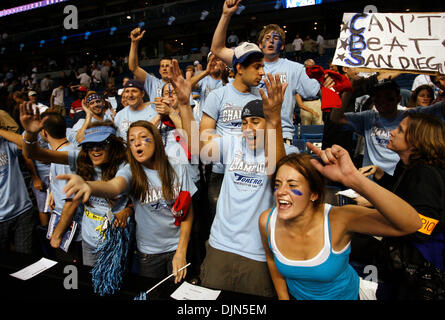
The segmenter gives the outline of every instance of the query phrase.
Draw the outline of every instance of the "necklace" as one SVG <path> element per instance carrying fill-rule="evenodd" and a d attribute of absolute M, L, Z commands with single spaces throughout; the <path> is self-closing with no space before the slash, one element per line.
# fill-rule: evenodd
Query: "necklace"
<path fill-rule="evenodd" d="M 68 140 L 66 140 L 58 146 L 55 150 L 56 151 L 62 146 L 67 143 L 68 143 Z"/>

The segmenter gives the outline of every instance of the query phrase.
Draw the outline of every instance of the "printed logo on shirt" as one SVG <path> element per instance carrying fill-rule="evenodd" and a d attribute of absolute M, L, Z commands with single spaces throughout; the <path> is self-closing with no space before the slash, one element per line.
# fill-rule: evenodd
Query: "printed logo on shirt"
<path fill-rule="evenodd" d="M 170 207 L 169 202 L 167 202 L 164 198 L 163 199 L 162 188 L 154 188 L 152 186 L 146 194 L 144 199 L 141 199 L 141 205 L 151 205 L 153 209 L 157 210 L 158 209 L 165 208 L 169 209 Z M 173 188 L 174 196 L 174 198 L 177 198 L 181 190 L 181 186 L 176 184 Z"/>
<path fill-rule="evenodd" d="M 127 132 L 132 122 L 130 120 L 126 119 L 125 119 L 121 122 L 120 127 L 121 136 L 125 138 L 126 140 Z"/>
<path fill-rule="evenodd" d="M 242 108 L 237 106 L 233 106 L 230 102 L 226 103 L 222 109 L 221 116 L 221 122 L 225 124 L 229 124 L 232 126 L 237 127 L 241 127 L 241 116 Z"/>
<path fill-rule="evenodd" d="M 266 175 L 266 166 L 264 162 L 248 162 L 243 159 L 244 158 L 242 153 L 240 152 L 236 152 L 233 160 L 230 164 L 229 169 L 229 171 L 240 171 L 247 174 L 251 174 Z"/>
<path fill-rule="evenodd" d="M 109 207 L 109 203 L 103 198 L 96 197 L 94 196 L 90 196 L 89 201 L 89 202 L 92 208 L 93 207 L 98 206 L 102 207 L 107 208 Z"/>
<path fill-rule="evenodd" d="M 390 130 L 385 128 L 379 127 L 372 127 L 370 133 L 371 138 L 373 137 L 377 143 L 378 144 L 384 146 L 386 146 L 390 139 Z"/>
<path fill-rule="evenodd" d="M 247 176 L 235 173 L 234 172 L 235 178 L 234 183 L 239 185 L 251 187 L 261 187 L 264 183 L 264 179 L 257 177 Z"/>
<path fill-rule="evenodd" d="M 278 73 L 276 73 L 280 78 L 281 84 L 284 84 L 288 82 L 287 79 L 287 74 L 282 72 Z M 259 85 L 261 88 L 265 88 L 265 83 L 266 75 L 263 75 L 262 79 Z"/>

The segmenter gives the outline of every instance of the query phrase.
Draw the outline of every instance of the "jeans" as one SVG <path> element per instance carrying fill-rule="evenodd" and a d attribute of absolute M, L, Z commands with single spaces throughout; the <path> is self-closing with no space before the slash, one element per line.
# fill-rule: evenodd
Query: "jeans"
<path fill-rule="evenodd" d="M 139 275 L 151 278 L 164 278 L 169 275 L 173 272 L 172 262 L 175 251 L 165 253 L 155 254 L 146 254 L 141 252 L 137 250 L 135 253 L 136 262 L 136 270 Z"/>

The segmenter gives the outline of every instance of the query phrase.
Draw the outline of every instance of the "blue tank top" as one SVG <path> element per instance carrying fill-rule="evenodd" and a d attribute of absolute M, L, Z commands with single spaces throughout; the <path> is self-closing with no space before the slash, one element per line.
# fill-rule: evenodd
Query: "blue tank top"
<path fill-rule="evenodd" d="M 359 293 L 359 276 L 349 263 L 350 243 L 338 253 L 332 249 L 329 219 L 329 213 L 332 206 L 325 203 L 324 210 L 324 247 L 315 257 L 308 260 L 291 260 L 284 257 L 278 249 L 275 242 L 275 225 L 277 214 L 276 208 L 273 208 L 269 214 L 266 227 L 269 245 L 274 256 L 275 264 L 278 270 L 286 280 L 287 286 L 290 294 L 298 300 L 357 300 Z M 271 231 L 269 237 L 269 222 Z"/>

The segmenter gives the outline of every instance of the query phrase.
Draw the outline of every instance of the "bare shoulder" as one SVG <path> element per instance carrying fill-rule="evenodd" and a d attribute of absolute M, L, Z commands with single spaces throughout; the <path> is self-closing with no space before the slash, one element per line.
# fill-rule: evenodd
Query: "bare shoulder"
<path fill-rule="evenodd" d="M 259 219 L 259 223 L 260 229 L 265 229 L 267 222 L 267 221 L 269 214 L 273 208 L 269 208 L 267 209 L 261 213 Z"/>

